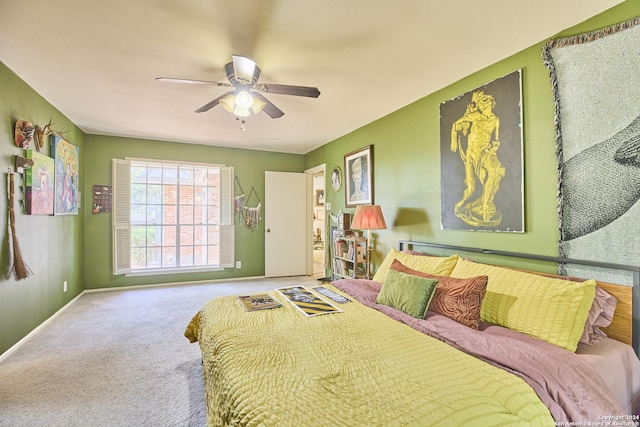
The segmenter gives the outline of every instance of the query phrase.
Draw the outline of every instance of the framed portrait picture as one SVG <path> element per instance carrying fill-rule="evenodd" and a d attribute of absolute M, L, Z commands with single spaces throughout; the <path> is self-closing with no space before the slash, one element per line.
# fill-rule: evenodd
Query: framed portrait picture
<path fill-rule="evenodd" d="M 335 192 L 339 191 L 342 185 L 342 171 L 340 167 L 339 166 L 335 166 L 332 171 L 331 176 L 331 184 L 332 188 Z"/>
<path fill-rule="evenodd" d="M 318 206 L 323 206 L 325 203 L 325 198 L 324 189 L 317 189 L 315 193 L 315 205 Z"/>
<path fill-rule="evenodd" d="M 344 163 L 345 173 L 344 177 L 345 185 L 345 203 L 346 207 L 354 207 L 358 205 L 367 205 L 373 203 L 373 175 L 372 146 L 367 146 L 363 148 L 348 154 L 344 156 Z"/>

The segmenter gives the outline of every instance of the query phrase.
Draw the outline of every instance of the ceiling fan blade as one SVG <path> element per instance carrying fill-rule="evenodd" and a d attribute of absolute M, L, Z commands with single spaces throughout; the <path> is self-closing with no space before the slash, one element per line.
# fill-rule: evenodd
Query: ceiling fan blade
<path fill-rule="evenodd" d="M 157 77 L 156 80 L 158 81 L 176 83 L 196 84 L 207 85 L 214 85 L 220 87 L 233 87 L 229 83 L 225 83 L 209 81 L 204 80 L 184 79 L 180 78 L 162 77 Z"/>
<path fill-rule="evenodd" d="M 228 95 L 233 93 L 233 91 L 230 91 L 218 97 L 206 104 L 194 111 L 198 113 L 209 111 L 207 110 L 209 110 L 219 104 L 221 99 Z"/>
<path fill-rule="evenodd" d="M 315 87 L 297 86 L 286 85 L 272 84 L 260 84 L 255 86 L 255 89 L 265 93 L 282 94 L 288 95 L 310 97 L 317 98 L 320 94 L 319 89 Z"/>
<path fill-rule="evenodd" d="M 255 61 L 252 60 L 246 57 L 236 55 L 232 55 L 232 59 L 235 78 L 239 81 L 244 84 L 255 84 L 259 76 L 260 70 L 256 65 Z M 258 74 L 256 76 L 256 70 Z"/>
<path fill-rule="evenodd" d="M 262 108 L 262 112 L 263 111 L 272 118 L 274 119 L 282 117 L 285 113 L 277 107 L 261 94 L 256 92 L 252 92 L 252 95 L 258 98 L 267 104 Z"/>

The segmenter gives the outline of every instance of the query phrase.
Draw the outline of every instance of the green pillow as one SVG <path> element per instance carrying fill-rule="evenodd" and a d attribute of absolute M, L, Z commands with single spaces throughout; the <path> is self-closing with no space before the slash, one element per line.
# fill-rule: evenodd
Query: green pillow
<path fill-rule="evenodd" d="M 376 303 L 386 305 L 400 310 L 416 318 L 424 318 L 438 282 L 436 279 L 425 278 L 393 270 L 389 270 L 385 277 L 381 290 L 376 299 Z"/>
<path fill-rule="evenodd" d="M 481 320 L 521 332 L 574 352 L 580 339 L 594 299 L 596 283 L 593 279 L 582 282 L 577 282 L 534 274 L 533 273 L 468 261 L 461 258 L 452 272 L 451 277 L 464 278 L 482 275 L 488 276 L 488 282 L 480 313 Z"/>

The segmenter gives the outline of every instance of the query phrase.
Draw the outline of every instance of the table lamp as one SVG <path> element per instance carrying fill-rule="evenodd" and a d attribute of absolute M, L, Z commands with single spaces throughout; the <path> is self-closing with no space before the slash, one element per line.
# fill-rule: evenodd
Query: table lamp
<path fill-rule="evenodd" d="M 351 229 L 366 230 L 367 232 L 366 249 L 366 278 L 370 280 L 370 252 L 372 249 L 370 246 L 370 234 L 371 230 L 381 230 L 387 228 L 381 209 L 379 205 L 359 205 L 356 208 L 351 224 Z"/>

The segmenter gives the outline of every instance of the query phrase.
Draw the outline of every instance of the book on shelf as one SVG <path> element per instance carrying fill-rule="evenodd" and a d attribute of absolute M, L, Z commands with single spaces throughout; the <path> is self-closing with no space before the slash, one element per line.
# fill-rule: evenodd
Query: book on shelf
<path fill-rule="evenodd" d="M 284 306 L 278 300 L 271 296 L 267 294 L 255 294 L 251 295 L 237 296 L 237 298 L 245 309 L 247 311 L 252 311 L 270 309 Z"/>
<path fill-rule="evenodd" d="M 340 240 L 336 240 L 334 246 L 334 253 L 335 255 L 340 257 L 344 257 L 346 252 L 347 252 L 347 246 L 346 241 L 345 241 L 341 239 Z"/>
<path fill-rule="evenodd" d="M 335 259 L 334 257 L 333 263 L 333 267 L 334 273 L 342 275 L 346 275 L 348 272 L 348 267 L 347 262 L 341 259 Z"/>
<path fill-rule="evenodd" d="M 349 260 L 357 262 L 365 262 L 364 250 L 363 246 L 355 242 L 348 242 L 348 249 L 346 257 Z"/>

